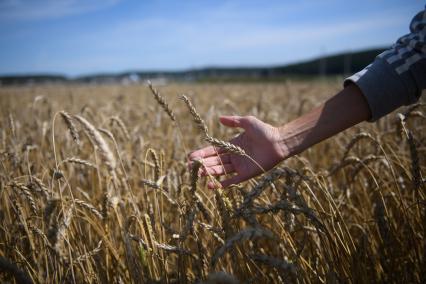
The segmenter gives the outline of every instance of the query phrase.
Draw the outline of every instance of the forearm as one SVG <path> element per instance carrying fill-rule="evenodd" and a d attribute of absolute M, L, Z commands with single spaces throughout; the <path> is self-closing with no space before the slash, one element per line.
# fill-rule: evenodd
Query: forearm
<path fill-rule="evenodd" d="M 311 146 L 324 140 L 350 127 L 370 118 L 370 110 L 366 100 L 358 87 L 354 84 L 350 84 L 340 92 L 328 100 L 320 106 L 312 110 L 308 113 L 290 122 L 279 128 L 283 152 L 286 158 L 290 157 L 303 151 Z"/>

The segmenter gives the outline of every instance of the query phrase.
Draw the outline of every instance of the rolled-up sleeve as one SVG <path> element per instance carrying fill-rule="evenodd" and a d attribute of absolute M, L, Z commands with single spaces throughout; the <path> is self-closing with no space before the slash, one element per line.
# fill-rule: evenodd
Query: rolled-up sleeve
<path fill-rule="evenodd" d="M 374 62 L 359 72 L 345 79 L 344 86 L 353 83 L 359 87 L 367 100 L 372 116 L 369 121 L 373 122 L 403 105 L 408 105 L 417 101 L 421 95 L 422 91 L 426 89 L 426 9 L 414 17 L 410 25 L 410 33 L 402 37 L 390 48 L 381 54 L 377 56 Z"/>

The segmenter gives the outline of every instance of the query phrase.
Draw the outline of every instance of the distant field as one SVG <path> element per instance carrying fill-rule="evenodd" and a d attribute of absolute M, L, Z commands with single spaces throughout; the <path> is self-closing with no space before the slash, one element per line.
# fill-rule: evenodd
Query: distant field
<path fill-rule="evenodd" d="M 284 162 L 274 170 L 241 185 L 222 190 L 208 190 L 206 184 L 209 178 L 196 178 L 187 167 L 186 155 L 192 150 L 207 145 L 180 96 L 184 94 L 190 98 L 214 137 L 227 140 L 237 133 L 218 125 L 218 116 L 222 114 L 254 115 L 272 125 L 280 125 L 304 113 L 341 88 L 341 81 L 288 81 L 281 83 L 174 84 L 156 87 L 176 116 L 175 123 L 156 101 L 148 86 L 92 85 L 61 85 L 0 88 L 0 281 L 7 281 L 45 283 L 324 283 L 426 282 L 426 231 L 425 154 L 426 128 L 423 104 L 401 109 L 375 124 L 363 123 Z"/>

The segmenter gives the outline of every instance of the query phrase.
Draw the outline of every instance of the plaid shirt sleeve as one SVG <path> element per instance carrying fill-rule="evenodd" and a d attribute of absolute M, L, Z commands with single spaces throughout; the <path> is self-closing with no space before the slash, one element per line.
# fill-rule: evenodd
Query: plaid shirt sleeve
<path fill-rule="evenodd" d="M 373 63 L 372 63 L 359 72 L 344 80 L 344 86 L 353 83 L 357 85 L 363 93 L 369 105 L 372 115 L 370 121 L 373 122 L 403 105 L 408 105 L 417 101 L 421 95 L 426 89 L 426 6 L 425 9 L 417 14 L 412 20 L 410 26 L 410 33 L 398 39 L 396 43 L 387 50 L 377 56 Z"/>

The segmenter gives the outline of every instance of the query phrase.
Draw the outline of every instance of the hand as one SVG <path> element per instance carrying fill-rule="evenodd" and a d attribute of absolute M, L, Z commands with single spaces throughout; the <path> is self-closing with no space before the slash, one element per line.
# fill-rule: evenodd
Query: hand
<path fill-rule="evenodd" d="M 211 146 L 206 147 L 192 152 L 189 156 L 189 160 L 202 160 L 203 165 L 202 175 L 211 175 L 218 176 L 230 174 L 236 174 L 220 182 L 223 188 L 230 185 L 239 183 L 263 173 L 263 170 L 267 171 L 286 158 L 287 152 L 285 145 L 281 140 L 278 128 L 272 126 L 252 116 L 247 116 L 243 117 L 237 116 L 222 116 L 219 121 L 224 125 L 230 127 L 237 127 L 246 130 L 230 141 L 231 143 L 236 145 L 245 150 L 246 154 L 256 161 L 259 165 L 255 163 L 247 157 L 227 152 L 226 150 Z M 214 182 L 209 182 L 207 187 L 212 188 L 218 187 Z"/>

